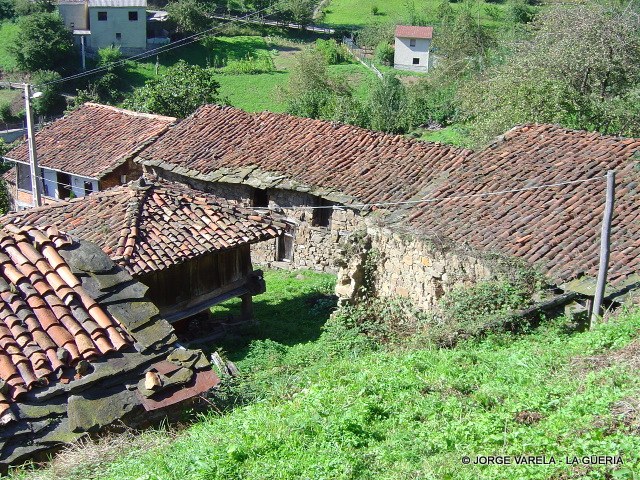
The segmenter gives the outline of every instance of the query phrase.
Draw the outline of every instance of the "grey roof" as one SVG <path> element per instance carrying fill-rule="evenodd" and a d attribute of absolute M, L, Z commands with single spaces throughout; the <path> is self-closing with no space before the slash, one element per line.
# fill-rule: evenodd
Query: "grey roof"
<path fill-rule="evenodd" d="M 88 0 L 88 7 L 93 7 L 147 7 L 147 0 Z"/>

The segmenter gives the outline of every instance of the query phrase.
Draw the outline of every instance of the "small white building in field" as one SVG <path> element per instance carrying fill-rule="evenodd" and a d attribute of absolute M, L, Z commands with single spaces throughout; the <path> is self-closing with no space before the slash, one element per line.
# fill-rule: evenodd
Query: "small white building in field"
<path fill-rule="evenodd" d="M 147 44 L 147 29 L 146 0 L 58 0 L 58 9 L 65 25 L 75 34 L 79 41 L 82 40 L 89 51 L 96 51 L 101 48 L 111 46 L 118 46 L 124 54 L 136 54 L 145 51 Z"/>
<path fill-rule="evenodd" d="M 411 26 L 397 25 L 395 32 L 395 43 L 394 68 L 398 69 L 422 72 L 427 72 L 431 65 L 430 51 L 433 32 L 433 27 Z"/>

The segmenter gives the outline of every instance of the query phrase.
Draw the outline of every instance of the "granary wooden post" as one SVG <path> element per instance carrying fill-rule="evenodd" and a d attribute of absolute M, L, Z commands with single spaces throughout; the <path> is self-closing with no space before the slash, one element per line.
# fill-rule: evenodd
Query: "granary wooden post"
<path fill-rule="evenodd" d="M 246 293 L 240 297 L 242 302 L 241 305 L 241 316 L 242 320 L 253 320 L 253 308 L 252 297 L 251 293 Z"/>
<path fill-rule="evenodd" d="M 593 327 L 601 313 L 602 301 L 604 297 L 610 253 L 610 242 L 611 226 L 614 207 L 615 191 L 615 171 L 611 170 L 607 172 L 607 184 L 605 208 L 602 226 L 600 256 L 600 262 L 595 293 L 591 317 L 590 327 Z"/>

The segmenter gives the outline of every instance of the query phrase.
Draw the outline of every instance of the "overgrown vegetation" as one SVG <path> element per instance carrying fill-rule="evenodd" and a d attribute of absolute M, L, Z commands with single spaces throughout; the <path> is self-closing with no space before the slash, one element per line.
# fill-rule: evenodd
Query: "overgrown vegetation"
<path fill-rule="evenodd" d="M 331 288 L 331 276 L 307 272 L 266 272 L 270 293 L 257 299 L 256 312 L 264 323 L 222 345 L 241 370 L 241 376 L 212 400 L 223 401 L 227 409 L 212 410 L 183 432 L 155 432 L 104 440 L 97 444 L 73 449 L 49 470 L 14 472 L 13 479 L 141 479 L 154 480 L 222 478 L 368 478 L 543 479 L 553 478 L 632 479 L 638 472 L 640 447 L 638 401 L 637 351 L 640 331 L 640 312 L 630 312 L 614 318 L 585 333 L 570 333 L 563 318 L 546 322 L 526 335 L 503 332 L 489 333 L 485 338 L 464 340 L 452 348 L 437 348 L 429 342 L 390 342 L 366 329 L 358 317 L 345 310 L 322 326 L 332 308 L 327 296 Z M 466 465 L 461 462 L 464 455 L 544 455 L 557 461 L 553 465 Z M 595 455 L 622 455 L 623 465 L 567 464 L 565 459 Z M 498 303 L 508 304 L 513 300 L 508 292 Z M 216 311 L 234 311 L 237 301 Z M 384 316 L 394 312 L 393 302 Z"/>

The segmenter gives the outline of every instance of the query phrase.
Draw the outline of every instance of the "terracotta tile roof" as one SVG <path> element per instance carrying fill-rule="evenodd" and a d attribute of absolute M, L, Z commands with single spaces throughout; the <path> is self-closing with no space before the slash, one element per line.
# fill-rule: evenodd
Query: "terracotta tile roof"
<path fill-rule="evenodd" d="M 127 347 L 130 343 L 129 335 L 119 321 L 108 315 L 91 295 L 82 287 L 81 282 L 58 252 L 59 248 L 70 245 L 71 241 L 54 228 L 49 228 L 46 233 L 36 228 L 30 227 L 24 228 L 8 227 L 0 230 L 0 378 L 4 385 L 0 390 L 0 417 L 9 407 L 9 403 L 17 400 L 33 387 L 46 385 L 58 375 L 64 367 L 74 365 L 83 360 L 89 361 Z"/>
<path fill-rule="evenodd" d="M 210 252 L 223 250 L 274 238 L 281 234 L 285 224 L 251 210 L 243 209 L 223 203 L 218 198 L 177 183 L 156 180 L 142 187 L 135 182 L 72 200 L 58 202 L 45 206 L 11 214 L 2 218 L 2 224 L 31 225 L 41 226 L 52 225 L 75 237 L 96 243 L 117 263 L 134 275 L 160 270 Z"/>
<path fill-rule="evenodd" d="M 78 109 L 48 125 L 36 134 L 36 138 L 39 166 L 77 175 L 99 179 L 132 157 L 166 130 L 175 120 L 174 118 L 138 113 L 109 106 L 87 103 Z M 4 156 L 10 160 L 25 163 L 29 162 L 28 144 L 24 142 Z"/>
<path fill-rule="evenodd" d="M 306 186 L 320 187 L 324 192 L 312 192 L 331 199 L 328 193 L 336 191 L 358 202 L 376 202 L 399 201 L 410 199 L 438 173 L 456 168 L 471 152 L 453 147 L 375 132 L 348 125 L 266 112 L 254 115 L 231 107 L 207 105 L 172 128 L 138 157 L 139 162 L 211 181 L 228 181 L 222 176 L 233 171 L 239 172 L 241 181 L 252 175 L 267 171 L 269 180 L 286 182 L 285 188 L 295 189 Z"/>
<path fill-rule="evenodd" d="M 614 137 L 583 131 L 574 131 L 551 125 L 527 125 L 516 128 L 505 134 L 503 140 L 486 149 L 471 156 L 444 183 L 434 186 L 425 197 L 443 197 L 496 191 L 596 177 L 602 180 L 541 190 L 532 190 L 503 195 L 458 199 L 420 204 L 413 208 L 409 219 L 411 227 L 445 236 L 456 242 L 466 242 L 485 251 L 494 250 L 518 256 L 541 266 L 553 278 L 563 282 L 585 275 L 593 277 L 597 276 L 601 224 L 604 205 L 606 171 L 612 169 L 617 170 L 616 208 L 613 223 L 610 280 L 614 285 L 640 271 L 640 143 L 640 139 Z"/>
<path fill-rule="evenodd" d="M 397 25 L 395 31 L 395 37 L 407 38 L 426 39 L 431 39 L 433 34 L 433 27 L 427 26 L 411 26 Z"/>

